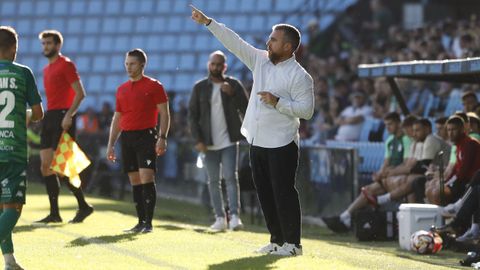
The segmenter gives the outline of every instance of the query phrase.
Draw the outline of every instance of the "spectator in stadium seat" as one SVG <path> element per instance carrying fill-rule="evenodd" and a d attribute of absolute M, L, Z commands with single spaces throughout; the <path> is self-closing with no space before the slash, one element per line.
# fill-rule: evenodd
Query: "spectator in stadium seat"
<path fill-rule="evenodd" d="M 344 109 L 341 113 L 339 117 L 335 119 L 335 123 L 338 127 L 337 133 L 334 140 L 345 141 L 358 141 L 360 137 L 361 129 L 366 117 L 370 117 L 372 114 L 372 108 L 367 104 L 366 99 L 365 93 L 359 91 L 351 94 L 352 105 Z"/>
<path fill-rule="evenodd" d="M 464 112 L 474 112 L 475 108 L 479 105 L 478 99 L 476 93 L 473 91 L 468 91 L 462 94 L 462 102 L 464 110 Z"/>
<path fill-rule="evenodd" d="M 24 269 L 16 262 L 14 255 L 14 248 L 12 240 L 12 232 L 20 217 L 25 201 L 27 182 L 26 172 L 28 163 L 27 154 L 27 125 L 29 121 L 37 121 L 42 119 L 44 115 L 41 100 L 33 74 L 29 67 L 14 63 L 17 54 L 18 44 L 18 36 L 15 30 L 10 27 L 0 26 L 0 81 L 9 83 L 2 83 L 0 89 L 2 100 L 2 124 L 0 131 L 11 135 L 2 138 L 2 147 L 0 151 L 0 177 L 1 181 L 0 202 L 0 246 L 4 258 L 6 270 L 20 270 Z M 31 109 L 27 109 L 27 103 Z"/>
<path fill-rule="evenodd" d="M 444 141 L 448 141 L 448 136 L 446 128 L 446 123 L 448 119 L 447 117 L 440 117 L 436 119 L 434 125 L 435 123 L 435 128 L 437 132 L 436 135 L 443 139 Z"/>
<path fill-rule="evenodd" d="M 156 157 L 164 154 L 167 150 L 167 138 L 170 126 L 170 116 L 168 98 L 163 86 L 159 81 L 144 74 L 144 70 L 147 63 L 147 55 L 142 49 L 134 49 L 127 52 L 125 58 L 125 67 L 129 80 L 118 87 L 116 94 L 116 106 L 111 125 L 106 154 L 108 160 L 114 162 L 116 158 L 114 146 L 118 138 L 121 137 L 122 168 L 127 175 L 132 186 L 132 193 L 139 222 L 132 228 L 125 231 L 132 233 L 150 233 L 153 229 L 152 223 L 156 202 L 157 195 L 155 181 Z M 158 119 L 160 119 L 159 130 L 156 130 Z"/>
<path fill-rule="evenodd" d="M 40 152 L 41 162 L 41 169 L 49 199 L 50 205 L 50 213 L 44 218 L 38 221 L 40 223 L 55 223 L 62 222 L 58 206 L 58 200 L 60 188 L 60 183 L 57 174 L 50 167 L 62 132 L 68 132 L 74 139 L 76 130 L 76 114 L 79 107 L 86 94 L 77 71 L 74 63 L 68 58 L 62 55 L 60 51 L 63 44 L 63 38 L 60 32 L 53 30 L 45 30 L 38 35 L 43 48 L 43 54 L 48 60 L 48 64 L 43 71 L 45 93 L 47 100 L 47 111 L 43 122 L 41 136 L 41 148 Z M 93 212 L 93 207 L 86 202 L 83 192 L 81 187 L 75 187 L 67 179 L 66 184 L 75 197 L 78 204 L 78 210 L 74 218 L 69 221 L 69 223 L 77 223 L 81 222 Z"/>
<path fill-rule="evenodd" d="M 241 82 L 237 79 L 226 75 L 226 57 L 222 51 L 215 51 L 210 54 L 208 65 L 209 76 L 194 85 L 190 98 L 188 115 L 190 130 L 196 144 L 194 149 L 205 154 L 206 169 L 208 177 L 208 185 L 211 202 L 215 215 L 215 222 L 209 227 L 215 231 L 223 231 L 227 229 L 236 230 L 242 229 L 243 225 L 239 215 L 240 205 L 240 195 L 238 175 L 238 161 L 239 141 L 243 140 L 240 130 L 248 102 L 247 94 Z M 229 206 L 229 217 L 225 211 L 221 178 L 225 180 Z"/>
<path fill-rule="evenodd" d="M 110 102 L 103 102 L 101 111 L 98 115 L 99 128 L 101 133 L 106 133 L 108 134 L 113 114 L 112 106 Z"/>
<path fill-rule="evenodd" d="M 474 112 L 468 112 L 467 115 L 469 119 L 470 127 L 470 129 L 469 136 L 474 137 L 480 137 L 480 119 L 478 115 Z M 474 134 L 476 135 L 473 135 Z"/>
<path fill-rule="evenodd" d="M 416 118 L 412 116 L 407 117 L 402 124 L 399 113 L 391 112 L 385 116 L 384 121 L 386 127 L 390 135 L 385 143 L 385 155 L 384 162 L 380 170 L 372 175 L 373 182 L 367 188 L 373 192 L 386 192 L 381 185 L 381 180 L 388 175 L 388 171 L 403 164 L 409 157 L 411 145 L 411 137 L 406 133 L 412 133 L 411 129 Z M 368 205 L 368 201 L 361 193 L 340 216 L 326 217 L 322 218 L 328 228 L 335 232 L 347 232 L 351 226 L 351 217 L 356 211 Z"/>
<path fill-rule="evenodd" d="M 307 120 L 312 117 L 314 109 L 314 102 L 313 79 L 295 60 L 295 53 L 300 43 L 300 32 L 293 26 L 286 24 L 279 24 L 274 26 L 267 42 L 267 50 L 260 50 L 255 48 L 243 40 L 234 32 L 225 26 L 206 16 L 199 10 L 192 6 L 192 19 L 198 23 L 205 25 L 220 42 L 240 59 L 253 73 L 253 87 L 241 131 L 251 145 L 250 150 L 250 157 L 254 182 L 257 190 L 258 196 L 271 237 L 270 243 L 258 250 L 257 253 L 285 256 L 302 255 L 301 238 L 301 213 L 298 192 L 295 187 L 295 182 L 299 151 L 299 137 L 298 130 L 300 117 Z"/>

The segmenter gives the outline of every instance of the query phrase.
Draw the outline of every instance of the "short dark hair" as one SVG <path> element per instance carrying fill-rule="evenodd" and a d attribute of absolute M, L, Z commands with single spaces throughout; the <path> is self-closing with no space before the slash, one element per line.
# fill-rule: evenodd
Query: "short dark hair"
<path fill-rule="evenodd" d="M 443 125 L 447 122 L 448 118 L 446 117 L 440 117 L 435 120 L 435 124 L 439 124 Z"/>
<path fill-rule="evenodd" d="M 467 123 L 469 123 L 469 119 L 466 113 L 461 111 L 456 111 L 454 114 L 454 116 L 458 116 L 459 117 L 463 120 L 464 124 Z"/>
<path fill-rule="evenodd" d="M 462 100 L 463 100 L 470 97 L 474 98 L 477 102 L 478 100 L 477 96 L 474 91 L 467 91 L 463 93 L 462 96 Z"/>
<path fill-rule="evenodd" d="M 4 52 L 5 51 L 18 44 L 18 35 L 15 30 L 15 29 L 9 26 L 0 26 L 0 51 Z"/>
<path fill-rule="evenodd" d="M 147 61 L 147 56 L 145 52 L 142 49 L 138 48 L 134 48 L 136 49 L 131 50 L 126 53 L 127 56 L 132 56 L 137 58 L 141 63 L 145 64 Z"/>
<path fill-rule="evenodd" d="M 417 119 L 417 117 L 413 115 L 410 115 L 406 116 L 402 123 L 403 128 L 404 127 L 407 127 L 412 126 Z"/>
<path fill-rule="evenodd" d="M 38 35 L 39 39 L 43 39 L 45 38 L 52 37 L 55 44 L 62 44 L 63 42 L 63 37 L 61 33 L 57 30 L 44 30 Z"/>
<path fill-rule="evenodd" d="M 384 118 L 385 121 L 389 120 L 392 121 L 399 123 L 401 122 L 401 120 L 400 115 L 396 112 L 391 112 L 387 114 Z"/>
<path fill-rule="evenodd" d="M 295 27 L 291 25 L 287 24 L 277 24 L 272 27 L 272 30 L 278 30 L 283 31 L 284 34 L 284 38 L 285 42 L 289 43 L 293 46 L 292 47 L 294 53 L 298 48 L 300 44 L 301 39 L 301 35 L 299 30 Z"/>
<path fill-rule="evenodd" d="M 419 118 L 421 119 L 417 119 L 414 123 L 415 124 L 420 125 L 424 127 L 432 129 L 432 125 L 429 119 L 425 118 Z"/>
<path fill-rule="evenodd" d="M 452 125 L 457 125 L 455 126 L 462 128 L 463 130 L 464 126 L 464 122 L 462 118 L 456 115 L 452 116 L 447 120 L 447 125 L 451 124 Z"/>

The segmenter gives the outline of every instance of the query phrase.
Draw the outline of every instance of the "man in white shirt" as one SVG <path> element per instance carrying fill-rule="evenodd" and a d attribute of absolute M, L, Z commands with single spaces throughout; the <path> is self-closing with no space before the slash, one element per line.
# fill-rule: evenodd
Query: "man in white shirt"
<path fill-rule="evenodd" d="M 227 68 L 226 57 L 222 51 L 214 51 L 209 58 L 208 65 L 209 77 L 195 83 L 190 99 L 188 117 L 191 134 L 195 141 L 196 150 L 205 154 L 205 160 L 208 177 L 208 186 L 212 205 L 214 209 L 216 219 L 210 228 L 215 231 L 223 231 L 227 229 L 236 230 L 241 229 L 243 225 L 239 216 L 239 210 L 240 204 L 239 200 L 238 163 L 238 141 L 245 139 L 239 132 L 248 102 L 246 91 L 240 81 L 224 74 Z M 224 178 L 228 197 L 230 218 L 227 225 L 227 217 L 225 211 L 220 174 Z"/>
<path fill-rule="evenodd" d="M 299 126 L 299 118 L 308 119 L 312 118 L 314 106 L 313 79 L 300 65 L 295 59 L 294 53 L 300 44 L 300 32 L 291 25 L 283 24 L 275 25 L 267 43 L 267 50 L 256 49 L 242 39 L 234 32 L 223 25 L 208 17 L 192 5 L 192 19 L 198 23 L 206 25 L 209 31 L 229 50 L 234 54 L 252 71 L 254 80 L 251 94 L 241 131 L 251 146 L 249 151 L 253 177 L 268 229 L 271 235 L 270 243 L 258 250 L 259 253 L 286 256 L 302 255 L 302 248 L 300 244 L 301 232 L 301 214 L 298 193 L 295 187 L 296 172 L 298 164 Z"/>
<path fill-rule="evenodd" d="M 342 141 L 358 141 L 360 137 L 362 126 L 366 117 L 372 116 L 372 109 L 366 102 L 365 93 L 358 91 L 351 93 L 352 105 L 344 109 L 340 114 L 339 118 L 335 119 L 335 124 L 339 126 L 335 140 Z"/>

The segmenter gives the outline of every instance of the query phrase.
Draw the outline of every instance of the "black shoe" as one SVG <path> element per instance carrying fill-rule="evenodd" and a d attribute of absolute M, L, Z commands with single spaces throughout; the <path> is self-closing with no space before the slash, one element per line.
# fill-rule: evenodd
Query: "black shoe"
<path fill-rule="evenodd" d="M 75 216 L 71 221 L 70 219 L 69 223 L 80 223 L 84 221 L 88 216 L 92 214 L 94 210 L 93 207 L 89 206 L 88 207 L 82 208 L 78 209 Z"/>
<path fill-rule="evenodd" d="M 143 232 L 144 228 L 145 230 L 146 224 L 142 222 L 143 223 L 140 223 L 136 224 L 133 228 L 124 230 L 125 233 L 138 233 Z M 151 232 L 151 227 L 150 230 Z"/>
<path fill-rule="evenodd" d="M 144 226 L 141 232 L 144 233 L 151 233 L 153 230 L 152 224 L 144 224 Z"/>
<path fill-rule="evenodd" d="M 322 219 L 323 221 L 330 230 L 336 233 L 345 233 L 349 232 L 349 228 L 340 220 L 339 216 L 334 216 L 332 217 L 322 217 Z"/>
<path fill-rule="evenodd" d="M 50 214 L 49 215 L 42 219 L 34 222 L 37 223 L 46 223 L 44 224 L 53 223 L 60 223 L 62 222 L 62 218 L 58 215 L 54 215 Z"/>
<path fill-rule="evenodd" d="M 436 232 L 442 236 L 443 235 L 457 235 L 459 232 L 459 228 L 456 227 L 451 224 L 449 224 L 439 227 L 432 226 L 431 231 Z"/>
<path fill-rule="evenodd" d="M 472 251 L 467 253 L 467 257 L 463 258 L 465 259 L 460 260 L 460 264 L 463 266 L 471 266 L 473 262 L 474 263 L 480 262 L 480 254 L 476 252 Z"/>

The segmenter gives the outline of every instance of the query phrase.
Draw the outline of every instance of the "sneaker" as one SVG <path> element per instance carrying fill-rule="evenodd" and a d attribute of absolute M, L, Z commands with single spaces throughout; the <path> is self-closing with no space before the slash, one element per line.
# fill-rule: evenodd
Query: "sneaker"
<path fill-rule="evenodd" d="M 470 266 L 474 263 L 480 262 L 480 254 L 477 254 L 477 252 L 471 251 L 469 252 L 468 252 L 466 257 L 464 259 L 460 260 L 460 265 L 465 266 Z"/>
<path fill-rule="evenodd" d="M 94 210 L 93 207 L 89 206 L 85 208 L 79 208 L 81 209 L 77 210 L 75 217 L 71 220 L 70 219 L 69 223 L 80 223 L 84 221 L 88 216 L 92 214 Z"/>
<path fill-rule="evenodd" d="M 255 253 L 262 254 L 269 254 L 274 251 L 276 251 L 281 248 L 281 246 L 275 243 L 269 243 L 269 244 L 255 251 Z"/>
<path fill-rule="evenodd" d="M 141 233 L 151 233 L 153 231 L 153 227 L 152 224 L 144 224 L 144 226 L 142 230 L 141 229 Z"/>
<path fill-rule="evenodd" d="M 376 208 L 378 205 L 377 196 L 370 194 L 368 190 L 362 186 L 361 191 L 362 194 L 370 205 Z"/>
<path fill-rule="evenodd" d="M 302 248 L 300 245 L 298 246 L 294 244 L 286 243 L 283 246 L 275 251 L 273 251 L 270 253 L 271 255 L 284 256 L 299 256 L 303 254 Z"/>
<path fill-rule="evenodd" d="M 44 223 L 46 224 L 51 223 L 61 223 L 63 221 L 61 217 L 59 215 L 55 215 L 49 214 L 49 215 L 42 219 L 34 222 L 37 223 Z"/>
<path fill-rule="evenodd" d="M 243 224 L 241 220 L 238 215 L 232 215 L 230 220 L 228 226 L 230 230 L 234 230 L 234 231 L 243 229 Z"/>
<path fill-rule="evenodd" d="M 145 226 L 146 224 L 144 223 L 140 223 L 136 224 L 133 228 L 124 230 L 125 233 L 138 233 L 143 232 L 144 228 L 145 230 Z"/>
<path fill-rule="evenodd" d="M 458 210 L 455 205 L 455 204 L 451 203 L 453 204 L 449 204 L 446 206 L 441 208 L 441 214 L 442 216 L 447 218 L 451 218 L 455 217 L 458 211 Z"/>
<path fill-rule="evenodd" d="M 349 227 L 343 223 L 339 217 L 340 216 L 334 216 L 332 217 L 323 217 L 321 218 L 325 224 L 326 224 L 327 228 L 336 233 L 345 233 L 349 232 Z"/>
<path fill-rule="evenodd" d="M 17 262 L 12 262 L 14 263 L 6 263 L 5 266 L 4 270 L 23 270 L 25 269 L 21 267 Z"/>
<path fill-rule="evenodd" d="M 478 240 L 480 237 L 480 231 L 478 230 L 472 230 L 472 228 L 471 228 L 461 236 L 457 237 L 456 240 L 458 242 L 466 242 L 474 240 Z"/>
<path fill-rule="evenodd" d="M 217 217 L 215 222 L 210 226 L 210 229 L 214 231 L 223 231 L 227 229 L 227 223 L 225 218 L 223 217 Z"/>

